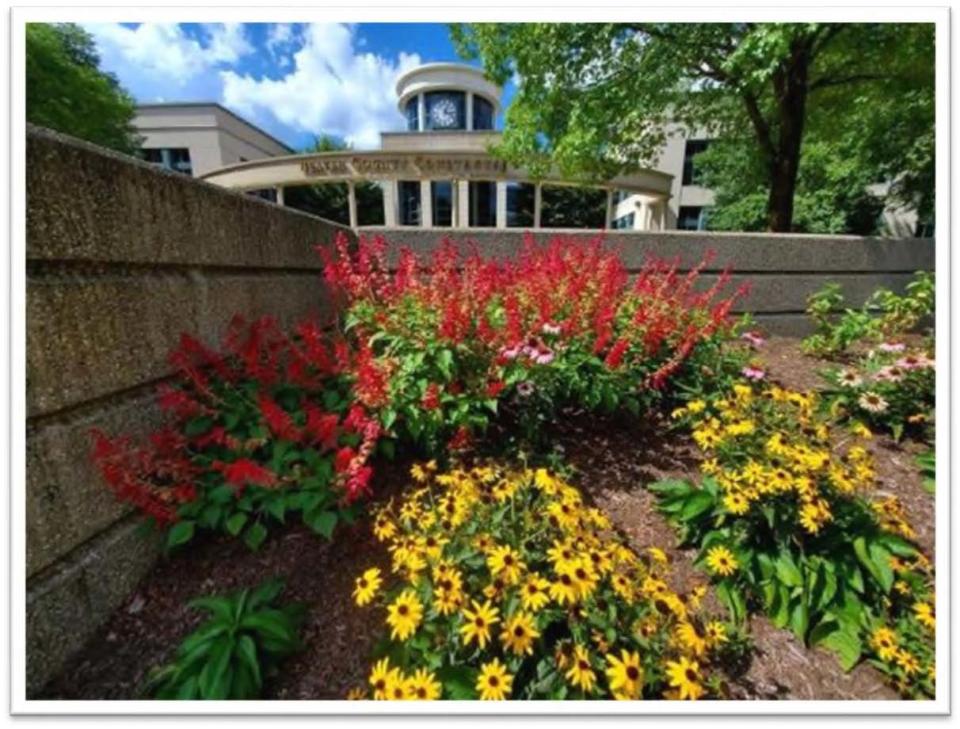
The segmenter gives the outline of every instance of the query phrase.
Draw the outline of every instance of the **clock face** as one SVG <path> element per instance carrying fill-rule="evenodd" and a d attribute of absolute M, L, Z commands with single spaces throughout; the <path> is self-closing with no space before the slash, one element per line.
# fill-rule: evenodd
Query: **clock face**
<path fill-rule="evenodd" d="M 434 127 L 439 128 L 448 128 L 456 126 L 458 119 L 457 106 L 453 100 L 444 98 L 436 101 L 432 104 L 430 114 Z"/>

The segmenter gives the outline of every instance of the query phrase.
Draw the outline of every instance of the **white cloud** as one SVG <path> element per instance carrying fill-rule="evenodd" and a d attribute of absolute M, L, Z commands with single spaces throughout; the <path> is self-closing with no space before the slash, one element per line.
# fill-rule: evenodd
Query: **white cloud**
<path fill-rule="evenodd" d="M 182 87 L 217 64 L 233 63 L 254 50 L 241 24 L 213 24 L 204 26 L 206 45 L 189 36 L 178 24 L 144 23 L 131 28 L 120 24 L 90 24 L 84 26 L 94 37 L 105 66 L 118 69 L 133 68 L 140 74 L 157 79 L 171 81 Z"/>
<path fill-rule="evenodd" d="M 223 84 L 223 103 L 240 112 L 255 117 L 267 111 L 283 124 L 295 130 L 315 134 L 326 133 L 342 137 L 359 148 L 376 147 L 380 131 L 401 128 L 403 119 L 396 107 L 395 82 L 400 74 L 421 63 L 419 55 L 402 53 L 394 61 L 371 53 L 360 53 L 353 27 L 342 24 L 311 24 L 303 30 L 303 44 L 293 55 L 293 69 L 280 79 L 257 78 L 231 70 L 220 71 Z"/>

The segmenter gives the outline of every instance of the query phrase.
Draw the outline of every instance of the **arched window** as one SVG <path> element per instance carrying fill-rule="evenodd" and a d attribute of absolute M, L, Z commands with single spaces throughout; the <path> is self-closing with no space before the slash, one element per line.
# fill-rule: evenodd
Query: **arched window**
<path fill-rule="evenodd" d="M 490 130 L 494 129 L 494 108 L 492 104 L 484 98 L 474 94 L 473 101 L 473 130 Z"/>

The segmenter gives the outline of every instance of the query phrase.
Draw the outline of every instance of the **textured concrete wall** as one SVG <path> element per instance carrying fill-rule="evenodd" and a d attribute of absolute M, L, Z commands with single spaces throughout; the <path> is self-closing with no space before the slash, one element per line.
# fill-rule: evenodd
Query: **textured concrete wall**
<path fill-rule="evenodd" d="M 30 129 L 27 142 L 27 603 L 28 689 L 35 692 L 83 644 L 150 567 L 157 554 L 157 540 L 140 534 L 135 517 L 113 500 L 89 460 L 89 429 L 145 435 L 161 421 L 152 397 L 157 383 L 170 375 L 166 358 L 183 330 L 217 342 L 234 312 L 253 317 L 271 313 L 286 322 L 326 310 L 316 245 L 329 242 L 341 228 L 321 220 L 187 178 L 41 130 Z"/>
<path fill-rule="evenodd" d="M 703 277 L 703 285 L 713 284 L 717 273 L 727 267 L 732 269 L 734 286 L 744 280 L 751 282 L 751 294 L 736 306 L 739 312 L 751 312 L 762 327 L 775 334 L 802 335 L 809 331 L 810 324 L 804 313 L 808 296 L 829 282 L 839 282 L 850 306 L 858 306 L 879 286 L 900 292 L 918 270 L 934 270 L 935 244 L 933 239 L 866 238 L 854 236 L 789 235 L 666 231 L 658 232 L 606 231 L 603 238 L 609 246 L 619 249 L 629 270 L 637 271 L 649 256 L 679 260 L 683 270 L 696 265 L 710 249 L 717 255 Z M 381 234 L 393 243 L 404 245 L 421 254 L 428 254 L 446 235 L 456 241 L 476 244 L 480 251 L 488 255 L 511 256 L 522 246 L 524 232 L 520 230 L 421 230 L 407 227 L 383 228 L 364 228 L 363 235 Z M 596 233 L 566 230 L 536 232 L 535 241 L 545 242 L 554 234 L 590 240 Z"/>

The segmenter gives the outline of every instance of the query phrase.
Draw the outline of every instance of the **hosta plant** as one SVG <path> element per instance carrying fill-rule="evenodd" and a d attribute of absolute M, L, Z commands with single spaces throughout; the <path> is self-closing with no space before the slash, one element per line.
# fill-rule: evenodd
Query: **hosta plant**
<path fill-rule="evenodd" d="M 714 578 L 718 594 L 738 620 L 743 620 L 752 606 L 760 606 L 778 626 L 791 628 L 803 641 L 836 650 L 844 667 L 850 668 L 865 655 L 875 655 L 868 636 L 873 623 L 888 619 L 894 591 L 923 580 L 928 561 L 912 542 L 914 535 L 895 497 L 871 499 L 874 474 L 869 453 L 858 443 L 839 440 L 821 413 L 815 394 L 741 384 L 729 396 L 689 402 L 673 414 L 688 427 L 704 454 L 702 482 L 668 481 L 650 486 L 660 499 L 660 508 L 679 527 L 682 540 L 699 547 L 699 562 Z"/>
<path fill-rule="evenodd" d="M 283 588 L 279 581 L 269 581 L 252 590 L 246 589 L 228 596 L 209 596 L 193 600 L 190 605 L 207 613 L 209 618 L 181 643 L 172 662 L 152 671 L 147 690 L 157 699 L 254 699 L 260 696 L 265 677 L 275 670 L 279 661 L 300 649 L 299 630 L 303 612 L 300 605 L 277 606 L 276 602 Z"/>
<path fill-rule="evenodd" d="M 721 694 L 721 685 L 711 668 L 733 637 L 727 624 L 706 616 L 699 603 L 706 590 L 700 586 L 683 597 L 667 587 L 670 568 L 665 553 L 654 547 L 637 554 L 616 535 L 605 515 L 586 504 L 578 490 L 551 472 L 486 464 L 437 473 L 432 463 L 413 468 L 414 485 L 399 502 L 387 504 L 376 516 L 372 529 L 393 555 L 390 575 L 372 567 L 356 578 L 356 604 L 381 611 L 384 636 L 376 650 L 367 686 L 353 695 L 384 699 L 471 699 L 658 698 L 695 699 Z"/>
<path fill-rule="evenodd" d="M 120 500 L 132 503 L 167 530 L 167 543 L 171 548 L 189 541 L 199 528 L 241 535 L 248 546 L 256 549 L 267 536 L 267 526 L 298 513 L 315 531 L 329 537 L 339 518 L 352 518 L 353 504 L 367 492 L 372 468 L 366 463 L 380 437 L 380 424 L 352 400 L 344 371 L 351 366 L 347 349 L 330 343 L 317 325 L 306 322 L 289 337 L 269 318 L 247 324 L 239 318 L 232 323 L 221 350 L 214 350 L 186 334 L 170 360 L 179 373 L 175 382 L 160 388 L 159 405 L 169 416 L 169 425 L 140 444 L 125 436 L 111 438 L 95 430 L 93 456 L 109 486 Z"/>
<path fill-rule="evenodd" d="M 466 444 L 472 435 L 484 430 L 499 413 L 528 438 L 536 438 L 563 405 L 609 410 L 624 408 L 637 413 L 661 397 L 674 379 L 686 372 L 701 372 L 689 364 L 730 329 L 729 310 L 743 290 L 726 293 L 730 276 L 723 274 L 710 286 L 698 279 L 703 264 L 684 274 L 674 264 L 650 260 L 632 281 L 620 257 L 597 240 L 585 243 L 556 238 L 541 246 L 529 237 L 513 259 L 499 260 L 463 252 L 447 241 L 426 263 L 407 250 L 392 251 L 382 239 L 361 239 L 355 251 L 341 238 L 332 254 L 324 248 L 326 280 L 346 307 L 345 325 L 359 353 L 353 375 L 359 401 L 379 413 L 383 426 L 435 453 Z"/>

